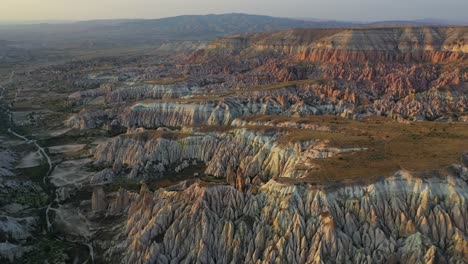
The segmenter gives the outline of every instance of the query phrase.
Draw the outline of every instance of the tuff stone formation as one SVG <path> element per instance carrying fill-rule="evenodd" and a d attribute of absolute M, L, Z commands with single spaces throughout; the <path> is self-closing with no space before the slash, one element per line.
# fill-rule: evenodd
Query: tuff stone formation
<path fill-rule="evenodd" d="M 170 263 L 174 261 L 182 263 L 272 263 L 380 263 L 384 262 L 423 263 L 464 263 L 468 260 L 467 221 L 467 187 L 468 171 L 466 167 L 455 166 L 453 175 L 446 178 L 416 178 L 403 171 L 396 173 L 393 177 L 368 185 L 331 188 L 303 185 L 290 185 L 271 180 L 254 194 L 244 193 L 227 186 L 204 186 L 197 182 L 154 192 L 142 191 L 130 205 L 126 224 L 123 230 L 127 235 L 116 248 L 122 249 L 125 257 L 120 263 Z"/>
<path fill-rule="evenodd" d="M 238 116 L 267 114 L 293 116 L 303 116 L 323 114 L 333 114 L 356 118 L 368 115 L 382 115 L 402 120 L 442 120 L 462 118 L 467 108 L 466 84 L 468 76 L 465 70 L 468 50 L 468 32 L 466 27 L 441 28 L 420 28 L 332 29 L 295 29 L 270 33 L 262 33 L 223 38 L 177 62 L 177 68 L 170 69 L 172 73 L 186 75 L 189 79 L 176 84 L 157 85 L 128 82 L 123 84 L 105 85 L 98 89 L 72 94 L 69 99 L 75 103 L 94 104 L 100 100 L 115 106 L 110 110 L 84 111 L 70 118 L 66 123 L 71 127 L 85 129 L 105 126 L 146 127 L 202 125 L 228 125 Z M 133 79 L 140 81 L 146 80 L 143 75 Z M 124 106 L 122 102 L 133 103 Z"/>
<path fill-rule="evenodd" d="M 401 169 L 388 178 L 359 183 L 346 181 L 330 184 L 310 179 L 320 159 L 330 159 L 340 154 L 364 152 L 367 148 L 331 146 L 330 142 L 321 138 L 291 141 L 283 140 L 294 128 L 306 133 L 340 133 L 333 125 L 291 121 L 296 118 L 318 115 L 334 115 L 357 120 L 367 116 L 386 116 L 401 121 L 463 121 L 468 106 L 466 85 L 468 78 L 466 71 L 468 32 L 465 27 L 417 27 L 413 28 L 333 29 L 295 29 L 222 38 L 189 55 L 178 57 L 176 66 L 159 73 L 187 76 L 179 80 L 168 79 L 165 84 L 155 84 L 145 75 L 75 93 L 68 97 L 70 104 L 83 106 L 83 110 L 65 121 L 69 127 L 84 130 L 103 128 L 116 135 L 92 148 L 93 166 L 104 168 L 89 180 L 95 186 L 91 203 L 92 212 L 110 217 L 123 217 L 117 241 L 110 246 L 106 240 L 97 243 L 107 261 L 126 263 L 464 263 L 468 261 L 468 224 L 467 197 L 468 170 L 465 163 L 466 155 L 462 155 L 462 165 L 453 165 L 448 176 L 423 173 L 423 178 Z M 123 177 L 128 180 L 173 180 L 194 169 L 193 177 L 170 187 L 158 188 L 153 192 L 144 183 L 139 193 L 123 190 L 107 193 L 101 186 Z M 248 118 L 269 115 L 279 117 L 271 120 Z M 212 177 L 227 184 L 220 184 L 201 177 Z M 93 107 L 101 104 L 113 106 L 105 109 Z"/>
<path fill-rule="evenodd" d="M 362 150 L 358 148 L 351 148 L 341 149 L 327 146 L 322 141 L 300 142 L 284 146 L 276 140 L 281 133 L 266 134 L 258 131 L 250 131 L 246 129 L 239 129 L 224 133 L 211 133 L 204 135 L 183 137 L 183 138 L 145 137 L 145 133 L 130 134 L 116 137 L 109 141 L 99 145 L 94 152 L 95 162 L 100 165 L 116 166 L 125 165 L 130 166 L 139 171 L 151 171 L 152 177 L 163 176 L 175 165 L 186 163 L 188 168 L 188 161 L 198 161 L 206 164 L 205 173 L 216 177 L 231 178 L 241 172 L 243 180 L 253 180 L 257 178 L 264 181 L 276 177 L 300 178 L 306 175 L 311 166 L 307 169 L 299 168 L 299 164 L 309 164 L 314 159 L 328 158 L 341 153 Z"/>
<path fill-rule="evenodd" d="M 120 263 L 468 263 L 468 147 L 466 137 L 468 114 L 468 27 L 426 27 L 394 28 L 294 29 L 223 37 L 209 44 L 168 43 L 164 55 L 86 60 L 39 68 L 21 75 L 21 87 L 9 88 L 10 106 L 23 110 L 34 96 L 42 100 L 38 108 L 48 106 L 43 119 L 33 110 L 6 117 L 16 122 L 10 126 L 11 145 L 0 148 L 0 196 L 28 205 L 42 199 L 32 215 L 30 208 L 16 203 L 0 204 L 0 260 L 16 261 L 24 256 L 31 257 L 37 249 L 35 238 L 40 232 L 47 249 L 57 250 L 50 241 L 66 243 L 74 260 L 58 256 L 59 262 Z M 20 89 L 29 86 L 51 94 L 30 94 Z M 20 135 L 27 131 L 35 131 L 32 135 Z M 30 199 L 21 199 L 30 192 Z"/>

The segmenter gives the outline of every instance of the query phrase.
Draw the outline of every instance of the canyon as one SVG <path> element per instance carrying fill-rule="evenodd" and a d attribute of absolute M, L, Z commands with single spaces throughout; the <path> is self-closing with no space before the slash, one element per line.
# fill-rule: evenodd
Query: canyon
<path fill-rule="evenodd" d="M 14 263 L 130 263 L 467 263 L 468 256 L 468 27 L 398 27 L 298 28 L 220 37 L 206 43 L 176 45 L 136 54 L 97 57 L 25 68 L 20 66 L 2 72 L 0 130 L 0 260 Z"/>

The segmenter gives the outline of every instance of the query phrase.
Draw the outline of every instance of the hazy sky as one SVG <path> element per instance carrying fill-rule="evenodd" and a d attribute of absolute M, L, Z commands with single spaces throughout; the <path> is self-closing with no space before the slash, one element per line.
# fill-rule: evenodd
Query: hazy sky
<path fill-rule="evenodd" d="M 81 20 L 119 18 L 156 18 L 187 14 L 229 13 L 234 12 L 289 17 L 301 17 L 343 20 L 357 20 L 361 21 L 407 19 L 436 18 L 468 21 L 468 0 L 233 0 L 229 1 L 225 0 L 0 0 L 0 20 Z"/>

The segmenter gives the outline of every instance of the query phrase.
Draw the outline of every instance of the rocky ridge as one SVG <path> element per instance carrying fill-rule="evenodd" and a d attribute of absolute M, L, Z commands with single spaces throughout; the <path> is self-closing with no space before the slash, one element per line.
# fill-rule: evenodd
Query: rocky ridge
<path fill-rule="evenodd" d="M 229 186 L 205 186 L 197 183 L 159 190 L 153 193 L 143 188 L 131 203 L 124 231 L 127 235 L 125 239 L 108 251 L 108 258 L 122 250 L 124 257 L 120 263 L 170 263 L 174 260 L 181 263 L 230 263 L 234 262 L 251 263 L 372 263 L 380 262 L 427 263 L 465 263 L 468 259 L 466 189 L 468 176 L 467 167 L 455 165 L 451 176 L 443 177 L 415 178 L 405 171 L 398 172 L 394 176 L 369 185 L 353 185 L 329 189 L 305 185 L 290 185 L 271 180 L 260 188 L 257 193 L 243 193 Z"/>
<path fill-rule="evenodd" d="M 150 173 L 152 178 L 162 177 L 169 172 L 181 170 L 192 164 L 202 163 L 206 165 L 205 174 L 226 178 L 228 182 L 236 186 L 237 181 L 241 181 L 243 186 L 247 183 L 260 183 L 276 177 L 299 178 L 305 177 L 313 167 L 311 161 L 315 159 L 328 158 L 343 152 L 359 151 L 359 148 L 350 148 L 342 149 L 329 147 L 321 141 L 299 142 L 285 146 L 276 140 L 283 133 L 274 131 L 266 132 L 244 129 L 238 129 L 223 133 L 216 132 L 190 136 L 191 135 L 152 137 L 150 132 L 144 132 L 119 136 L 96 147 L 94 154 L 96 164 L 111 166 L 116 169 L 129 165 L 132 169 L 131 175 Z"/>
<path fill-rule="evenodd" d="M 64 105 L 69 129 L 53 138 L 40 139 L 51 158 L 50 173 L 43 181 L 52 187 L 50 204 L 45 211 L 47 228 L 79 246 L 81 252 L 70 253 L 78 260 L 117 263 L 455 263 L 468 263 L 466 188 L 468 173 L 466 161 L 445 170 L 465 146 L 466 131 L 463 122 L 467 110 L 466 28 L 378 28 L 376 29 L 290 30 L 225 38 L 190 54 L 176 52 L 166 61 L 119 61 L 119 67 L 109 67 L 113 60 L 95 65 L 93 61 L 53 67 L 55 81 L 63 76 L 75 88 Z M 15 215 L 0 219 L 8 228 L 0 232 L 9 237 L 0 246 L 2 257 L 12 261 L 28 251 L 28 232 L 20 233 L 19 229 L 37 228 L 34 220 Z M 0 166 L 0 173 L 9 178 L 16 159 L 8 152 L 0 152 L 0 157 L 8 157 Z M 7 180 L 4 190 L 29 191 L 30 185 L 13 185 Z M 53 87 L 51 83 L 34 81 L 34 86 Z M 363 171 L 355 165 L 374 166 L 374 170 Z M 454 122 L 408 122 L 408 120 L 458 121 Z M 411 161 L 422 165 L 417 169 L 406 168 Z M 381 115 L 397 119 L 401 122 L 375 117 Z M 338 176 L 326 166 L 337 166 Z M 1 207 L 0 212 L 9 214 L 10 207 Z M 324 114 L 336 116 L 312 118 Z M 65 145 L 55 146 L 55 140 Z"/>
<path fill-rule="evenodd" d="M 401 120 L 464 120 L 468 104 L 467 87 L 468 79 L 466 60 L 467 31 L 465 27 L 443 28 L 421 27 L 417 28 L 333 29 L 299 29 L 232 37 L 220 39 L 208 48 L 200 50 L 183 59 L 177 58 L 177 67 L 165 69 L 166 73 L 186 77 L 181 81 L 170 84 L 151 84 L 139 81 L 146 75 L 135 76 L 119 84 L 104 84 L 101 88 L 75 93 L 68 98 L 73 103 L 84 103 L 92 109 L 94 105 L 105 104 L 113 105 L 113 109 L 84 111 L 74 116 L 67 122 L 70 127 L 85 129 L 105 126 L 109 129 L 113 126 L 157 128 L 161 126 L 216 125 L 228 125 L 237 117 L 247 115 L 269 114 L 291 116 L 330 114 L 354 118 L 372 115 L 382 115 Z M 158 68 L 158 75 L 164 75 L 164 70 Z"/>
<path fill-rule="evenodd" d="M 236 50 L 249 49 L 255 52 L 267 50 L 272 50 L 295 56 L 297 59 L 325 62 L 352 62 L 375 61 L 379 60 L 400 62 L 423 61 L 439 62 L 444 61 L 463 60 L 468 52 L 467 31 L 466 27 L 409 27 L 403 28 L 321 29 L 293 29 L 270 33 L 261 33 L 250 35 L 223 38 L 213 43 L 209 48 L 228 48 Z"/>

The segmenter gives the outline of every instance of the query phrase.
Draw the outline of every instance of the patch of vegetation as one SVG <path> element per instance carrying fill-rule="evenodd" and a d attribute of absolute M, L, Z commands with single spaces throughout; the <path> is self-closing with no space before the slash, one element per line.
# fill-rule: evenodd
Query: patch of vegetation
<path fill-rule="evenodd" d="M 190 180 L 206 178 L 209 176 L 194 176 L 196 172 L 200 175 L 204 175 L 203 174 L 206 168 L 205 164 L 201 164 L 197 165 L 192 165 L 179 172 L 175 172 L 164 174 L 166 175 L 162 178 L 150 181 L 146 184 L 151 188 L 149 189 L 155 190 L 160 188 L 164 188 L 175 185 L 187 180 Z"/>
<path fill-rule="evenodd" d="M 40 192 L 28 191 L 30 192 L 16 192 L 0 193 L 0 201 L 2 201 L 0 204 L 3 205 L 15 203 L 19 204 L 33 208 L 39 208 L 44 207 L 49 203 L 49 198 L 47 194 Z"/>
<path fill-rule="evenodd" d="M 256 126 L 245 126 L 246 129 L 259 131 L 267 134 L 273 132 L 282 133 L 277 142 L 286 145 L 296 142 L 302 142 L 318 140 L 330 147 L 343 148 L 362 148 L 362 151 L 341 154 L 331 158 L 314 160 L 315 168 L 309 170 L 309 176 L 305 181 L 320 183 L 331 183 L 348 180 L 377 178 L 390 175 L 401 169 L 416 173 L 437 171 L 441 173 L 452 164 L 458 163 L 462 153 L 468 149 L 468 124 L 461 122 L 420 122 L 404 123 L 383 117 L 370 117 L 359 120 L 351 120 L 335 116 L 289 117 L 264 115 L 258 116 L 241 117 L 245 121 L 264 123 L 270 122 L 276 124 L 286 122 L 291 122 L 314 125 L 329 129 L 325 131 L 260 125 Z M 210 132 L 214 131 L 227 132 L 241 127 L 219 126 L 202 126 L 199 132 Z"/>
<path fill-rule="evenodd" d="M 222 125 L 200 125 L 198 126 L 194 126 L 194 129 L 202 133 L 219 132 L 228 132 L 237 129 L 237 127 L 228 126 Z"/>
<path fill-rule="evenodd" d="M 141 104 L 164 103 L 172 102 L 177 103 L 187 103 L 185 104 L 192 103 L 209 102 L 214 101 L 218 101 L 223 99 L 223 96 L 220 94 L 218 94 L 213 93 L 206 96 L 200 96 L 184 98 L 175 98 L 155 99 L 148 99 L 136 102 L 131 105 L 134 106 Z"/>
<path fill-rule="evenodd" d="M 65 158 L 70 159 L 79 159 L 84 157 L 88 157 L 91 156 L 90 153 L 90 149 L 88 148 L 83 148 L 83 149 L 76 151 L 66 152 L 62 154 Z"/>
<path fill-rule="evenodd" d="M 12 126 L 12 130 L 18 134 L 23 135 L 27 135 L 28 139 L 34 139 L 28 135 L 31 135 L 32 133 L 32 127 L 30 126 Z"/>
<path fill-rule="evenodd" d="M 205 186 L 205 187 L 209 186 L 218 185 L 227 185 L 226 178 L 221 178 L 208 175 L 204 175 L 200 178 L 202 181 L 200 184 L 200 186 Z"/>
<path fill-rule="evenodd" d="M 147 130 L 140 133 L 126 134 L 122 135 L 122 137 L 126 137 L 139 141 L 147 141 L 151 139 L 156 139 L 161 138 L 171 140 L 177 140 L 185 138 L 191 136 L 191 134 L 187 133 L 176 132 L 170 131 Z"/>
<path fill-rule="evenodd" d="M 264 85 L 256 86 L 252 86 L 244 88 L 243 89 L 243 90 L 254 91 L 266 91 L 279 89 L 289 87 L 304 85 L 318 84 L 322 84 L 326 83 L 326 80 L 320 79 L 307 79 L 303 80 L 291 81 L 286 82 L 282 82 Z"/>
<path fill-rule="evenodd" d="M 104 186 L 104 189 L 106 193 L 115 192 L 122 188 L 126 190 L 131 191 L 137 192 L 141 189 L 141 184 L 140 180 L 134 180 L 128 179 L 125 177 L 116 177 L 118 178 L 114 179 L 112 183 Z"/>
<path fill-rule="evenodd" d="M 254 122 L 271 122 L 275 124 L 285 122 L 299 122 L 329 128 L 329 131 L 319 131 L 311 129 L 269 127 L 284 134 L 277 141 L 282 144 L 287 145 L 291 143 L 319 140 L 330 147 L 345 148 L 361 148 L 366 150 L 349 153 L 344 153 L 331 158 L 314 160 L 315 168 L 303 168 L 310 170 L 306 181 L 314 183 L 331 183 L 346 180 L 367 179 L 390 175 L 400 169 L 404 169 L 414 173 L 432 171 L 443 171 L 450 165 L 458 162 L 462 153 L 468 149 L 468 124 L 461 122 L 442 123 L 438 122 L 420 122 L 404 123 L 383 117 L 370 117 L 359 120 L 351 120 L 335 116 L 286 117 L 282 116 L 258 116 L 254 117 L 243 117 L 244 120 Z M 246 128 L 265 130 L 264 126 Z"/>
<path fill-rule="evenodd" d="M 249 126 L 239 127 L 242 128 L 247 129 L 247 130 L 259 132 L 265 135 L 266 136 L 274 136 L 278 134 L 279 133 L 285 133 L 291 129 L 279 127 L 266 126 L 264 125 L 260 125 L 258 126 Z"/>
<path fill-rule="evenodd" d="M 468 149 L 468 123 L 453 123 L 419 122 L 409 124 L 397 122 L 385 118 L 373 117 L 358 121 L 345 120 L 333 133 L 302 130 L 292 131 L 281 140 L 288 142 L 315 139 L 328 140 L 328 146 L 344 148 L 367 148 L 367 150 L 351 153 L 342 154 L 332 158 L 313 160 L 319 169 L 310 172 L 309 180 L 323 180 L 327 182 L 334 182 L 349 179 L 359 179 L 373 177 L 387 176 L 400 169 L 404 169 L 414 173 L 421 172 L 445 170 L 450 165 L 458 162 L 462 153 Z M 433 131 L 444 131 L 437 133 Z"/>
<path fill-rule="evenodd" d="M 248 122 L 271 122 L 276 124 L 281 123 L 288 122 L 302 124 L 317 124 L 321 125 L 340 124 L 349 124 L 354 121 L 337 116 L 331 115 L 319 115 L 303 117 L 290 117 L 286 116 L 266 115 L 258 115 L 254 116 L 244 116 L 239 118 Z"/>
<path fill-rule="evenodd" d="M 68 259 L 66 252 L 72 249 L 73 246 L 62 241 L 51 238 L 46 237 L 38 240 L 34 245 L 34 250 L 28 253 L 21 259 L 16 263 L 25 264 L 29 264 L 58 263 L 67 263 Z"/>
<path fill-rule="evenodd" d="M 46 175 L 49 169 L 49 167 L 47 163 L 46 163 L 41 164 L 41 165 L 29 168 L 25 168 L 19 169 L 20 175 L 24 176 L 35 182 L 42 184 L 43 183 L 43 179 Z"/>
<path fill-rule="evenodd" d="M 55 112 L 66 113 L 72 113 L 73 111 L 73 109 L 66 99 L 60 98 L 61 99 L 57 99 L 49 100 L 47 103 L 47 109 L 49 109 Z"/>
<path fill-rule="evenodd" d="M 57 146 L 61 145 L 74 144 L 89 144 L 93 142 L 97 139 L 101 137 L 106 136 L 106 132 L 101 130 L 95 129 L 92 129 L 84 131 L 76 130 L 72 130 L 60 136 L 56 137 L 51 137 L 38 140 L 39 145 L 46 147 Z"/>
<path fill-rule="evenodd" d="M 183 82 L 188 80 L 188 77 L 184 76 L 173 76 L 175 77 L 170 77 L 166 78 L 156 79 L 143 82 L 146 84 L 161 85 L 169 85 L 178 83 Z"/>
<path fill-rule="evenodd" d="M 8 132 L 8 125 L 10 121 L 9 119 L 8 112 L 8 106 L 2 102 L 0 100 L 0 124 L 3 124 L 1 125 L 0 126 L 0 133 L 3 134 L 7 134 Z"/>

